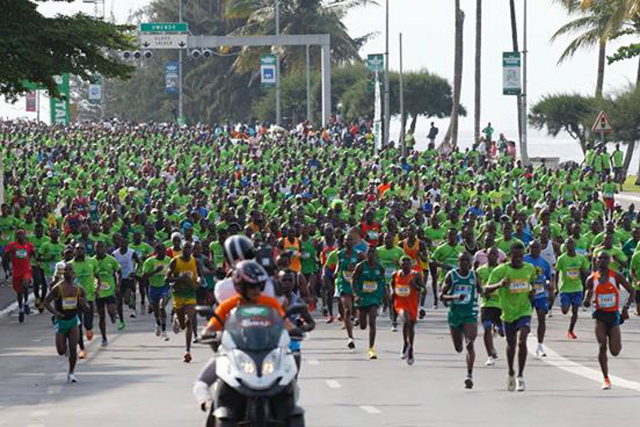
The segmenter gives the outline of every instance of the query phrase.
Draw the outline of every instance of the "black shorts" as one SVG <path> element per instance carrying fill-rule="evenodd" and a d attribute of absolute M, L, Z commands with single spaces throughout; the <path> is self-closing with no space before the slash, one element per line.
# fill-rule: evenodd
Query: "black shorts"
<path fill-rule="evenodd" d="M 501 317 L 502 309 L 495 307 L 487 307 L 485 308 L 481 308 L 481 322 L 482 326 L 486 329 L 491 327 L 494 325 L 501 328 L 502 322 Z"/>
<path fill-rule="evenodd" d="M 612 312 L 608 312 L 597 310 L 595 310 L 592 315 L 595 320 L 600 322 L 604 324 L 608 333 L 613 328 L 618 326 L 622 324 L 622 319 L 618 311 Z"/>
<path fill-rule="evenodd" d="M 129 289 L 133 292 L 135 292 L 136 291 L 135 280 L 134 278 L 129 278 L 125 279 L 121 279 L 121 287 L 120 291 L 123 295 L 127 289 Z"/>
<path fill-rule="evenodd" d="M 103 310 L 105 306 L 110 305 L 115 305 L 116 303 L 116 298 L 113 296 L 107 296 L 109 297 L 97 298 L 96 299 L 96 303 L 97 307 L 99 310 Z"/>

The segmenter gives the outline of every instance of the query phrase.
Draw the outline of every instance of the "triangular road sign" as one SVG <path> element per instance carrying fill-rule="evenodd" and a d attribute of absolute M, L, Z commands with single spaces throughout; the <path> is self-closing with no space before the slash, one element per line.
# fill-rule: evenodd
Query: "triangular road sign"
<path fill-rule="evenodd" d="M 613 128 L 608 117 L 604 111 L 601 111 L 598 116 L 592 128 L 592 132 L 602 133 L 609 132 L 613 131 Z"/>

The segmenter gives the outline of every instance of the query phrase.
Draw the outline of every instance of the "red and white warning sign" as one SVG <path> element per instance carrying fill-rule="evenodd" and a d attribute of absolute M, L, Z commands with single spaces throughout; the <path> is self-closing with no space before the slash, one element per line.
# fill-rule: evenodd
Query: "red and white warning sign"
<path fill-rule="evenodd" d="M 598 116 L 592 128 L 592 131 L 598 133 L 604 133 L 613 131 L 613 128 L 607 115 L 604 111 L 601 111 Z"/>

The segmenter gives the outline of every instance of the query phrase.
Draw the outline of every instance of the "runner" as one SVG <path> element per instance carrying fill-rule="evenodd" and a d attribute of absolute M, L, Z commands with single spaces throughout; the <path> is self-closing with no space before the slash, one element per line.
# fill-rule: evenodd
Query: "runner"
<path fill-rule="evenodd" d="M 63 279 L 56 282 L 52 287 L 51 291 L 46 297 L 44 303 L 44 307 L 56 317 L 55 334 L 56 347 L 58 354 L 62 356 L 68 354 L 69 367 L 67 378 L 67 383 L 77 383 L 77 378 L 74 373 L 77 360 L 77 352 L 78 338 L 80 334 L 78 312 L 80 309 L 85 310 L 89 309 L 86 299 L 86 295 L 84 290 L 81 286 L 77 286 L 74 281 L 74 266 L 67 262 L 64 266 Z"/>
<path fill-rule="evenodd" d="M 418 318 L 418 305 L 419 295 L 422 290 L 426 291 L 422 277 L 412 270 L 412 265 L 413 261 L 408 255 L 402 255 L 400 259 L 401 268 L 392 274 L 391 282 L 391 286 L 393 293 L 393 305 L 398 319 L 402 322 L 403 340 L 403 344 L 401 352 L 401 359 L 406 359 L 409 365 L 413 365 L 415 360 L 414 355 L 414 348 L 415 328 Z M 385 234 L 385 242 L 388 237 L 390 233 Z"/>
<path fill-rule="evenodd" d="M 134 231 L 133 236 L 133 242 L 130 246 L 135 252 L 140 261 L 137 268 L 135 277 L 138 284 L 138 289 L 140 294 L 141 314 L 145 314 L 145 300 L 148 293 L 149 284 L 148 282 L 148 278 L 144 278 L 142 268 L 143 264 L 154 251 L 153 247 L 146 242 L 142 241 L 142 233 L 139 231 Z"/>
<path fill-rule="evenodd" d="M 74 269 L 74 276 L 78 283 L 84 289 L 88 306 L 89 307 L 80 318 L 78 344 L 80 348 L 78 359 L 84 359 L 88 357 L 84 342 L 82 331 L 86 329 L 86 337 L 89 342 L 93 339 L 93 328 L 95 300 L 96 281 L 99 285 L 100 279 L 97 270 L 97 263 L 95 259 L 86 256 L 86 246 L 81 243 L 76 243 L 74 249 L 74 257 L 71 263 Z"/>
<path fill-rule="evenodd" d="M 19 322 L 23 324 L 25 315 L 30 315 L 30 309 L 28 301 L 29 293 L 29 286 L 32 280 L 32 271 L 31 258 L 35 261 L 37 257 L 34 246 L 29 242 L 26 241 L 26 236 L 25 231 L 21 229 L 16 232 L 16 240 L 9 242 L 5 248 L 3 254 L 4 258 L 10 260 L 12 275 L 12 285 L 17 299 L 19 310 Z"/>
<path fill-rule="evenodd" d="M 439 278 L 439 282 L 443 283 L 446 274 L 451 270 L 457 267 L 459 255 L 465 251 L 464 246 L 458 243 L 458 232 L 454 227 L 447 230 L 447 241 L 436 248 L 432 256 L 433 263 L 436 269 L 440 271 Z"/>
<path fill-rule="evenodd" d="M 130 318 L 137 318 L 135 295 L 136 291 L 135 280 L 136 276 L 135 273 L 138 269 L 141 263 L 140 259 L 134 250 L 129 247 L 129 241 L 127 237 L 121 236 L 117 249 L 113 251 L 111 255 L 117 260 L 120 265 L 121 276 L 119 293 L 117 295 L 117 308 L 120 321 L 117 329 L 123 330 L 127 327 L 124 318 L 123 305 L 125 301 L 132 311 Z"/>
<path fill-rule="evenodd" d="M 560 291 L 560 297 L 562 313 L 566 315 L 571 308 L 571 317 L 567 334 L 567 338 L 574 340 L 578 338 L 574 332 L 575 326 L 577 322 L 579 309 L 582 304 L 584 297 L 584 283 L 589 274 L 589 262 L 586 257 L 576 252 L 575 239 L 569 238 L 565 241 L 566 251 L 557 259 L 555 280 L 556 284 L 556 292 Z"/>
<path fill-rule="evenodd" d="M 352 277 L 352 287 L 355 297 L 355 305 L 358 309 L 359 323 L 360 329 L 364 330 L 369 326 L 369 349 L 367 355 L 368 360 L 377 359 L 377 355 L 374 348 L 375 344 L 377 326 L 376 323 L 378 308 L 382 306 L 388 299 L 388 288 L 384 279 L 385 275 L 384 270 L 378 259 L 377 249 L 375 245 L 370 245 L 367 249 L 366 256 L 366 260 L 362 261 L 357 264 Z"/>
<path fill-rule="evenodd" d="M 120 265 L 116 259 L 107 253 L 104 241 L 97 241 L 95 247 L 96 254 L 95 258 L 96 264 L 96 273 L 99 278 L 97 285 L 97 296 L 95 300 L 99 318 L 99 327 L 102 338 L 101 345 L 104 347 L 108 345 L 106 325 L 106 314 L 108 313 L 111 323 L 115 325 L 117 308 L 116 301 L 116 296 L 119 292 L 121 281 L 121 272 Z"/>
<path fill-rule="evenodd" d="M 419 275 L 424 275 L 422 267 L 424 263 L 428 264 L 429 260 L 428 251 L 426 243 L 417 238 L 417 232 L 415 226 L 410 226 L 405 230 L 407 237 L 405 240 L 401 241 L 401 247 L 406 255 L 408 255 L 413 261 L 412 267 Z M 423 319 L 426 314 L 425 307 L 426 293 L 421 296 L 419 315 L 419 319 Z"/>
<path fill-rule="evenodd" d="M 385 278 L 391 290 L 392 290 L 392 282 L 393 274 L 401 268 L 401 260 L 405 254 L 401 247 L 394 245 L 394 235 L 389 232 L 383 234 L 383 246 L 378 247 L 378 256 L 381 264 L 385 272 Z M 397 332 L 397 314 L 394 301 L 395 293 L 391 292 L 391 300 L 389 304 L 389 311 L 391 322 L 391 328 L 392 332 Z"/>
<path fill-rule="evenodd" d="M 481 308 L 481 321 L 483 328 L 483 339 L 488 358 L 485 364 L 487 366 L 494 366 L 498 358 L 498 354 L 494 346 L 493 339 L 493 333 L 495 329 L 502 338 L 505 334 L 501 317 L 502 312 L 500 302 L 500 296 L 498 292 L 494 292 L 488 295 L 485 292 L 491 274 L 499 264 L 500 251 L 497 247 L 493 246 L 486 250 L 487 262 L 476 269 L 476 276 L 483 290 Z"/>
<path fill-rule="evenodd" d="M 473 389 L 473 367 L 475 360 L 474 342 L 477 336 L 477 320 L 478 315 L 477 296 L 482 290 L 475 274 L 472 270 L 472 255 L 465 251 L 459 255 L 459 267 L 448 272 L 439 298 L 446 303 L 451 303 L 448 318 L 450 333 L 456 352 L 460 353 L 466 348 L 466 360 L 467 374 L 464 381 L 466 389 Z"/>
<path fill-rule="evenodd" d="M 327 260 L 330 253 L 338 249 L 337 241 L 335 237 L 335 231 L 332 225 L 326 224 L 324 228 L 324 235 L 322 240 L 319 245 L 320 255 L 320 263 L 322 270 L 322 274 L 321 278 L 323 287 L 322 293 L 323 299 L 323 315 L 327 317 L 327 324 L 334 322 L 334 309 L 335 279 L 335 264 L 331 264 L 327 265 Z"/>
<path fill-rule="evenodd" d="M 541 257 L 540 242 L 534 239 L 529 246 L 529 254 L 524 256 L 524 262 L 531 264 L 536 270 L 536 277 L 533 284 L 534 295 L 532 301 L 532 305 L 536 312 L 538 323 L 537 332 L 538 346 L 536 352 L 536 357 L 546 357 L 546 353 L 543 346 L 546 330 L 546 317 L 549 310 L 549 294 L 555 295 L 555 284 L 549 289 L 553 276 L 551 267 L 548 262 Z"/>
<path fill-rule="evenodd" d="M 612 269 L 610 255 L 603 250 L 597 257 L 597 269 L 586 281 L 586 293 L 584 303 L 588 308 L 594 300 L 595 310 L 592 315 L 595 320 L 595 333 L 599 348 L 598 359 L 604 379 L 602 386 L 602 390 L 609 390 L 611 386 L 608 369 L 607 350 L 615 357 L 619 355 L 622 347 L 620 324 L 628 318 L 628 310 L 635 297 L 635 292 L 624 276 Z M 629 294 L 628 298 L 622 309 L 622 313 L 619 312 L 620 304 L 620 286 L 624 287 Z"/>
<path fill-rule="evenodd" d="M 192 246 L 190 242 L 185 242 L 182 248 L 182 254 L 178 257 L 173 258 L 169 265 L 169 274 L 167 280 L 168 283 L 173 284 L 173 295 L 175 314 L 173 320 L 173 327 L 175 334 L 181 330 L 185 330 L 185 337 L 186 351 L 183 358 L 184 363 L 191 363 L 192 357 L 190 353 L 192 336 L 193 332 L 192 327 L 195 323 L 193 319 L 195 315 L 196 291 L 199 281 L 202 276 L 202 272 L 197 262 L 192 256 Z"/>
<path fill-rule="evenodd" d="M 524 246 L 516 241 L 511 248 L 511 261 L 495 268 L 489 277 L 489 284 L 485 289 L 485 294 L 488 295 L 499 290 L 502 313 L 501 318 L 504 324 L 507 346 L 506 350 L 508 367 L 508 391 L 525 391 L 525 384 L 523 376 L 527 357 L 527 339 L 530 329 L 532 309 L 531 300 L 533 293 L 532 285 L 536 278 L 536 271 L 533 266 L 524 262 Z M 517 347 L 518 353 L 518 364 L 517 379 L 514 363 Z"/>

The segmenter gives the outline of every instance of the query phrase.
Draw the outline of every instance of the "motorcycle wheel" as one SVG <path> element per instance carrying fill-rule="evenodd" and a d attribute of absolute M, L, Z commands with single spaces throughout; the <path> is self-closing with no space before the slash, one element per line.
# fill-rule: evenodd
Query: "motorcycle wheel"
<path fill-rule="evenodd" d="M 298 415 L 290 418 L 289 421 L 288 426 L 291 427 L 304 427 L 305 425 L 304 415 Z"/>
<path fill-rule="evenodd" d="M 236 426 L 236 422 L 234 420 L 228 419 L 216 419 L 215 427 L 234 427 Z"/>

